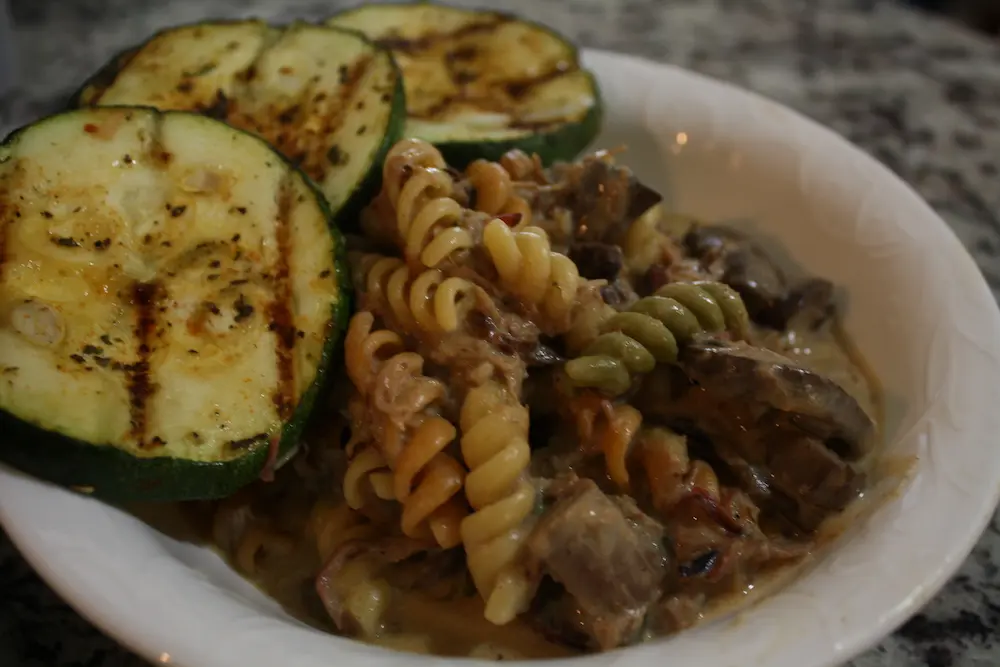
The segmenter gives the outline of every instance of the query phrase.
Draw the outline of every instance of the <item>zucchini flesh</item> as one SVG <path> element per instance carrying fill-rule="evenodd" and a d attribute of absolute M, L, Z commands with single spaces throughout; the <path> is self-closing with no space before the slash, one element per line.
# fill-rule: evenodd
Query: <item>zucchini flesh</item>
<path fill-rule="evenodd" d="M 45 119 L 11 136 L 0 148 L 0 410 L 4 431 L 19 434 L 15 443 L 6 437 L 0 456 L 31 472 L 60 483 L 91 488 L 104 497 L 172 499 L 222 496 L 259 475 L 273 445 L 286 452 L 295 440 L 344 319 L 341 248 L 329 224 L 328 209 L 309 181 L 260 139 L 202 116 L 144 108 L 108 107 L 70 112 Z M 123 480 L 111 478 L 101 464 L 110 461 Z M 201 464 L 211 467 L 189 479 L 184 476 Z M 67 471 L 61 459 L 70 456 L 79 464 Z"/>
<path fill-rule="evenodd" d="M 112 61 L 82 89 L 77 101 L 81 105 L 146 105 L 164 109 L 199 111 L 265 138 L 317 182 L 335 212 L 343 210 L 345 218 L 361 208 L 387 148 L 399 138 L 405 115 L 402 81 L 391 54 L 353 32 L 301 23 L 278 29 L 258 20 L 187 25 L 167 30 Z"/>
<path fill-rule="evenodd" d="M 358 30 L 380 45 L 391 49 L 404 75 L 408 117 L 405 135 L 420 137 L 448 149 L 451 145 L 471 144 L 479 149 L 482 157 L 495 158 L 511 146 L 539 151 L 545 161 L 572 158 L 594 138 L 600 123 L 600 95 L 592 75 L 581 68 L 575 47 L 561 36 L 544 27 L 495 12 L 468 10 L 426 3 L 366 5 L 331 18 L 328 25 Z M 476 150 L 471 147 L 462 150 L 462 162 Z"/>

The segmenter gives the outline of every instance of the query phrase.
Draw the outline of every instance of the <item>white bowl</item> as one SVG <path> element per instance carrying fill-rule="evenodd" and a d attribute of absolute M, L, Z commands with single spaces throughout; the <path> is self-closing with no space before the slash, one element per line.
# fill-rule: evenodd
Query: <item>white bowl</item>
<path fill-rule="evenodd" d="M 778 240 L 798 265 L 841 286 L 849 296 L 845 326 L 882 381 L 886 391 L 888 452 L 916 457 L 915 467 L 901 489 L 839 540 L 830 553 L 792 583 L 749 610 L 666 639 L 608 654 L 574 658 L 573 663 L 625 667 L 665 664 L 790 667 L 828 667 L 845 661 L 894 629 L 931 597 L 966 557 L 1000 497 L 1000 409 L 1000 313 L 974 263 L 948 228 L 912 191 L 885 168 L 837 136 L 776 103 L 681 70 L 619 55 L 593 51 L 584 54 L 605 89 L 607 121 L 600 145 L 630 144 L 627 160 L 649 183 L 667 188 L 675 209 L 713 219 L 748 219 L 761 235 Z M 312 667 L 445 663 L 444 659 L 394 653 L 324 634 L 295 621 L 226 566 L 213 552 L 168 538 L 117 509 L 5 470 L 0 472 L 0 517 L 13 540 L 54 589 L 101 628 L 150 660 L 186 667 Z"/>

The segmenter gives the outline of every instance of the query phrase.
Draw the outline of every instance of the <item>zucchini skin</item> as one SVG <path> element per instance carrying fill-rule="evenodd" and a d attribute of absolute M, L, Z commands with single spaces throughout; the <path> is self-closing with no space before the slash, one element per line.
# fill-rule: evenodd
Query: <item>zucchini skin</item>
<path fill-rule="evenodd" d="M 219 498 L 230 495 L 258 477 L 267 460 L 269 445 L 265 440 L 252 444 L 244 456 L 228 462 L 197 462 L 170 457 L 137 458 L 111 445 L 95 445 L 45 430 L 0 410 L 0 460 L 27 474 L 112 503 L 176 501 Z"/>
<path fill-rule="evenodd" d="M 478 159 L 497 161 L 509 150 L 519 149 L 529 154 L 537 154 L 545 167 L 559 161 L 571 161 L 576 158 L 596 139 L 603 125 L 604 117 L 604 105 L 600 87 L 593 73 L 581 67 L 581 71 L 585 73 L 594 92 L 594 104 L 585 117 L 578 122 L 565 124 L 555 129 L 509 139 L 497 140 L 433 142 L 448 164 L 457 169 L 464 169 L 472 162 Z M 389 10 L 406 8 L 415 4 L 429 4 L 466 13 L 478 13 L 501 16 L 532 26 L 551 35 L 570 47 L 575 61 L 579 64 L 579 48 L 564 36 L 549 26 L 503 11 L 483 8 L 473 9 L 462 7 L 446 2 L 420 0 L 414 3 L 396 2 L 378 3 L 377 7 Z M 342 28 L 336 20 L 370 8 L 368 2 L 335 13 L 325 21 L 325 25 Z"/>
<path fill-rule="evenodd" d="M 249 444 L 242 456 L 226 461 L 210 462 L 163 456 L 137 457 L 111 445 L 96 445 L 32 424 L 0 408 L 0 461 L 32 476 L 114 504 L 141 502 L 170 502 L 217 499 L 229 496 L 260 477 L 268 466 L 278 467 L 292 458 L 296 452 L 303 432 L 317 400 L 324 395 L 330 371 L 342 358 L 343 335 L 352 312 L 353 290 L 344 239 L 327 202 L 315 183 L 289 160 L 255 134 L 227 125 L 228 130 L 247 136 L 267 146 L 269 151 L 300 177 L 311 192 L 327 223 L 335 254 L 333 265 L 338 287 L 337 299 L 332 305 L 323 348 L 312 383 L 300 398 L 293 413 L 278 433 L 277 453 L 272 463 L 270 438 L 261 438 Z M 11 131 L 0 143 L 0 165 L 6 160 L 7 152 L 25 131 L 71 112 L 50 115 Z M 192 112 L 172 110 L 164 111 L 151 107 L 118 105 L 104 108 L 133 109 L 165 116 L 178 114 L 200 116 Z"/>

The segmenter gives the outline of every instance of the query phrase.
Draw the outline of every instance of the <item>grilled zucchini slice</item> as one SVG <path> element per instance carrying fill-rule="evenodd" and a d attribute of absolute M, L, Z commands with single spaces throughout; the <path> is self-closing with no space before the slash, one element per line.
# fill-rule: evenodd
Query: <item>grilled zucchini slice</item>
<path fill-rule="evenodd" d="M 435 143 L 451 164 L 462 166 L 477 158 L 497 159 L 512 147 L 539 154 L 544 163 L 573 159 L 596 135 L 601 125 L 601 97 L 593 75 L 581 67 L 575 47 L 562 36 L 542 26 L 495 12 L 467 10 L 426 3 L 406 4 L 368 4 L 333 17 L 328 25 L 358 30 L 382 46 L 391 49 L 403 73 L 408 116 L 405 134 Z"/>
<path fill-rule="evenodd" d="M 198 111 L 263 137 L 318 183 L 340 223 L 349 226 L 376 189 L 385 152 L 401 135 L 405 114 L 402 78 L 389 51 L 376 46 L 356 32 L 300 23 L 278 28 L 256 20 L 194 24 L 168 29 L 113 59 L 84 86 L 76 98 L 80 106 L 113 105 L 144 105 L 165 109 Z"/>
<path fill-rule="evenodd" d="M 346 321 L 349 297 L 342 246 L 323 198 L 306 177 L 257 137 L 200 115 L 122 106 L 72 111 L 45 119 L 6 138 L 0 151 L 0 459 L 35 476 L 115 501 L 196 499 L 226 496 L 260 475 L 266 465 L 292 452 Z"/>

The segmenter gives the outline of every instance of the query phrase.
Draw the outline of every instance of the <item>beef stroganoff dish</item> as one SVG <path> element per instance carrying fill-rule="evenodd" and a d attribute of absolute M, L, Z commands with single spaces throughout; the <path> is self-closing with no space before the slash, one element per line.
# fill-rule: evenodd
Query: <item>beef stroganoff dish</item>
<path fill-rule="evenodd" d="M 687 628 L 773 570 L 799 562 L 815 548 L 820 523 L 844 510 L 865 489 L 865 461 L 876 439 L 876 387 L 838 336 L 831 284 L 815 278 L 791 283 L 758 247 L 733 229 L 666 214 L 656 197 L 606 150 L 546 169 L 533 156 L 514 150 L 497 162 L 474 161 L 463 173 L 450 168 L 431 144 L 408 138 L 394 145 L 385 161 L 382 190 L 362 215 L 363 234 L 348 239 L 357 302 L 343 345 L 346 376 L 306 442 L 307 450 L 269 484 L 261 483 L 219 504 L 214 517 L 213 538 L 241 569 L 303 617 L 367 641 L 434 653 L 533 657 L 618 647 Z"/>
<path fill-rule="evenodd" d="M 682 631 L 742 602 L 816 554 L 875 478 L 881 408 L 877 383 L 839 329 L 833 284 L 819 277 L 791 276 L 737 226 L 699 220 L 673 210 L 629 169 L 624 146 L 582 153 L 601 127 L 600 92 L 569 42 L 551 31 L 513 17 L 421 4 L 364 6 L 319 25 L 233 21 L 169 29 L 116 58 L 82 88 L 76 109 L 37 122 L 0 143 L 0 221 L 4 226 L 0 280 L 0 459 L 39 477 L 127 507 L 162 528 L 155 514 L 166 507 L 295 618 L 329 632 L 399 650 L 500 659 L 551 657 L 614 649 Z"/>

